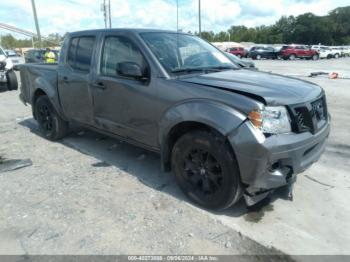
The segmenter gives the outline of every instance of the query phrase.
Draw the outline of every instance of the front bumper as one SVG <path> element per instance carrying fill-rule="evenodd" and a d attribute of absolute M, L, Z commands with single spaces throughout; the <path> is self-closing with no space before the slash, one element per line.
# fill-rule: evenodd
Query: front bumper
<path fill-rule="evenodd" d="M 311 134 L 310 132 L 273 135 L 267 138 L 248 121 L 245 121 L 241 126 L 229 134 L 228 138 L 234 150 L 240 170 L 241 180 L 245 187 L 245 196 L 248 204 L 252 205 L 266 196 L 271 190 L 294 182 L 297 174 L 302 172 L 319 159 L 325 148 L 326 140 L 330 132 L 330 120 L 326 124 L 317 134 Z"/>

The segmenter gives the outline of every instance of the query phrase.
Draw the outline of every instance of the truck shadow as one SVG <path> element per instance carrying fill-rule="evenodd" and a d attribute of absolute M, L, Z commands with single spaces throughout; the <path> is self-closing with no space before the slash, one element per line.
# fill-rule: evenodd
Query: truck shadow
<path fill-rule="evenodd" d="M 66 146 L 74 149 L 84 154 L 94 157 L 98 160 L 92 164 L 92 168 L 102 168 L 108 166 L 113 166 L 137 178 L 140 182 L 149 187 L 168 194 L 182 201 L 185 201 L 194 206 L 180 190 L 176 184 L 175 178 L 171 172 L 162 172 L 160 166 L 160 159 L 159 155 L 126 143 L 116 139 L 110 138 L 95 132 L 77 127 L 74 127 L 71 133 L 65 138 L 58 142 Z M 271 203 L 280 196 L 274 194 L 272 196 L 252 207 L 247 208 L 243 198 L 234 206 L 226 210 L 218 212 L 207 210 L 214 214 L 234 217 L 249 216 L 244 218 L 251 222 L 259 222 L 263 216 L 265 212 L 273 210 Z M 36 135 L 41 136 L 39 129 L 35 120 L 31 118 L 18 123 Z"/>

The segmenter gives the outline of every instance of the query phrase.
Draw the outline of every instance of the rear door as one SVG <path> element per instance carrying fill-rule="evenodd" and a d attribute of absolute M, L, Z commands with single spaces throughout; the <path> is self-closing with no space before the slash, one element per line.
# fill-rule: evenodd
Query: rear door
<path fill-rule="evenodd" d="M 64 113 L 70 120 L 74 120 L 81 123 L 88 124 L 93 124 L 92 118 L 93 112 L 92 98 L 90 93 L 91 73 L 91 68 L 96 42 L 96 36 L 81 36 L 79 37 L 74 37 L 70 39 L 68 49 L 65 60 L 59 68 L 58 82 L 58 86 L 60 99 Z"/>

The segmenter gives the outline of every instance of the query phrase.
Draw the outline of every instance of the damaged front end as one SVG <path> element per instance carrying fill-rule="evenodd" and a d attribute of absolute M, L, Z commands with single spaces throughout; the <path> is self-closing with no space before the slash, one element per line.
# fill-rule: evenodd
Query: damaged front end
<path fill-rule="evenodd" d="M 260 131 L 252 121 L 248 119 L 239 127 L 229 134 L 228 138 L 234 150 L 240 170 L 241 180 L 244 187 L 244 197 L 247 205 L 251 206 L 262 200 L 276 189 L 287 185 L 287 198 L 293 200 L 293 185 L 296 180 L 297 174 L 302 172 L 319 159 L 325 148 L 326 140 L 329 135 L 330 129 L 330 117 L 326 114 L 324 119 L 320 119 L 314 122 L 316 126 L 321 121 L 325 122 L 312 132 L 308 131 L 296 132 L 292 124 L 290 132 L 278 134 L 267 134 Z M 293 119 L 291 116 L 291 122 L 293 123 Z"/>

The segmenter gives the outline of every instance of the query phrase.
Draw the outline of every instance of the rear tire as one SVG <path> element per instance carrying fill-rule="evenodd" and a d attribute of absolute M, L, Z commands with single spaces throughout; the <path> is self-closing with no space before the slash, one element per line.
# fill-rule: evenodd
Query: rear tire
<path fill-rule="evenodd" d="M 172 168 L 175 174 L 176 180 L 179 186 L 186 196 L 197 204 L 205 208 L 219 210 L 226 209 L 238 201 L 242 194 L 239 170 L 236 160 L 230 148 L 225 139 L 221 135 L 211 132 L 198 130 L 186 134 L 179 138 L 175 144 L 172 151 Z"/>
<path fill-rule="evenodd" d="M 296 55 L 292 54 L 289 56 L 290 61 L 291 60 L 295 60 L 296 59 Z"/>
<path fill-rule="evenodd" d="M 11 70 L 6 73 L 7 79 L 7 87 L 9 91 L 17 90 L 18 88 L 18 84 L 17 77 L 14 71 L 12 70 Z"/>
<path fill-rule="evenodd" d="M 36 119 L 39 125 L 39 128 L 43 136 L 48 139 L 54 141 L 58 140 L 62 138 L 67 134 L 68 130 L 68 123 L 61 118 L 57 113 L 47 96 L 43 95 L 38 98 L 35 103 L 35 113 Z"/>

